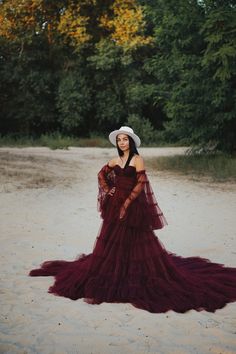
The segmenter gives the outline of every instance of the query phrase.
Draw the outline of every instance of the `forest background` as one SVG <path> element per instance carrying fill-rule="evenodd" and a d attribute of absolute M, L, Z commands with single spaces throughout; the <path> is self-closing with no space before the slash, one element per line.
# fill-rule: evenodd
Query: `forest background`
<path fill-rule="evenodd" d="M 214 150 L 234 154 L 236 145 L 236 6 L 234 0 L 167 0 L 56 0 L 0 0 L 0 130 L 2 138 L 9 136 L 16 138 L 27 136 L 35 139 L 46 134 L 59 134 L 76 138 L 83 137 L 104 136 L 113 129 L 125 124 L 132 126 L 141 137 L 145 144 L 175 143 L 202 147 L 207 151 Z"/>

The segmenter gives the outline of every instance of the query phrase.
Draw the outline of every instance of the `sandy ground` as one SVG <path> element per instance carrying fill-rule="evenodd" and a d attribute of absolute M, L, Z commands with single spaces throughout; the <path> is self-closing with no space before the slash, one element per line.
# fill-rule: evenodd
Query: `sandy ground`
<path fill-rule="evenodd" d="M 171 311 L 164 314 L 153 314 L 135 308 L 129 304 L 112 304 L 90 305 L 80 300 L 74 301 L 46 293 L 53 281 L 52 277 L 31 278 L 27 276 L 29 270 L 36 267 L 44 260 L 60 259 L 73 260 L 79 253 L 91 253 L 101 221 L 96 209 L 97 185 L 97 172 L 115 153 L 115 149 L 75 148 L 53 151 L 46 148 L 0 148 L 0 179 L 1 291 L 0 353 L 81 354 L 143 354 L 147 353 L 168 354 L 203 354 L 207 353 L 222 354 L 236 353 L 236 303 L 232 303 L 214 313 L 190 311 L 184 314 L 178 314 Z M 236 266 L 235 209 L 236 184 L 208 184 L 161 172 L 148 170 L 148 174 L 160 206 L 164 212 L 169 225 L 157 233 L 159 238 L 168 250 L 183 256 L 198 255 L 229 266 Z M 156 156 L 183 153 L 184 148 L 144 148 L 139 151 L 146 158 Z"/>

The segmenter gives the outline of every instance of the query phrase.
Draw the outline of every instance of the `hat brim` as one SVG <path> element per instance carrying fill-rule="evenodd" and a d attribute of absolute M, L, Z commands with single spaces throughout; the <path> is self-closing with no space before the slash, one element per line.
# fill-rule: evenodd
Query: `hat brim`
<path fill-rule="evenodd" d="M 109 134 L 109 139 L 111 143 L 115 146 L 117 146 L 116 139 L 118 135 L 123 134 L 130 136 L 134 141 L 137 148 L 138 147 L 141 145 L 141 141 L 139 137 L 136 134 L 128 132 L 125 130 L 115 130 Z"/>

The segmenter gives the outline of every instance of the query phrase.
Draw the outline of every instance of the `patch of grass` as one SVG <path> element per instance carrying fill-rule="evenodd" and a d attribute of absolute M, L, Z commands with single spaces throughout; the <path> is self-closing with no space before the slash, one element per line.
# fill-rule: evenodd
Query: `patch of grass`
<path fill-rule="evenodd" d="M 89 138 L 82 137 L 78 138 L 64 135 L 59 132 L 55 132 L 48 134 L 43 134 L 39 137 L 26 136 L 22 136 L 11 134 L 4 136 L 0 136 L 0 147 L 48 147 L 51 149 L 67 149 L 70 147 L 112 147 L 112 146 L 107 137 L 102 136 L 97 133 L 91 133 Z M 155 133 L 155 139 L 145 143 L 146 142 L 142 141 L 142 147 L 168 147 L 189 146 L 183 142 L 166 142 L 162 136 L 161 132 Z"/>
<path fill-rule="evenodd" d="M 218 182 L 222 182 L 231 181 L 236 182 L 236 157 L 231 156 L 218 153 L 220 154 L 202 155 L 187 155 L 165 156 L 152 159 L 148 161 L 149 166 L 155 169 L 163 171 L 170 171 L 180 173 L 192 177 L 203 178 L 207 178 L 213 181 Z"/>
<path fill-rule="evenodd" d="M 52 134 L 43 134 L 37 141 L 38 146 L 45 146 L 50 148 L 54 150 L 57 149 L 67 149 L 71 146 L 79 146 L 79 139 L 67 136 L 65 136 L 59 133 L 54 133 Z"/>
<path fill-rule="evenodd" d="M 67 149 L 72 146 L 77 147 L 110 147 L 111 145 L 108 140 L 102 137 L 98 136 L 92 136 L 89 138 L 75 138 L 68 136 L 63 135 L 58 132 L 50 134 L 42 134 L 39 138 L 35 138 L 28 136 L 16 136 L 12 135 L 4 136 L 0 137 L 0 147 L 28 147 L 32 146 L 34 147 L 39 146 L 37 147 L 43 146 L 48 147 L 51 149 Z"/>
<path fill-rule="evenodd" d="M 8 135 L 6 136 L 0 136 L 0 147 L 22 147 L 37 146 L 36 142 L 37 140 L 29 136 L 20 136 Z"/>
<path fill-rule="evenodd" d="M 80 138 L 77 146 L 82 147 L 111 147 L 111 143 L 106 139 L 102 137 L 92 137 L 88 138 Z"/>

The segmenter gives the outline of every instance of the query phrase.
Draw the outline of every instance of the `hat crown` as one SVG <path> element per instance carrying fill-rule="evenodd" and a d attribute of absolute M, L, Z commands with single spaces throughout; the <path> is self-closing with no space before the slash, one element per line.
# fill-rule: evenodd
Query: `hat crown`
<path fill-rule="evenodd" d="M 127 133 L 129 133 L 134 134 L 134 133 L 133 129 L 127 126 L 123 126 L 118 130 L 123 131 L 127 131 Z"/>

